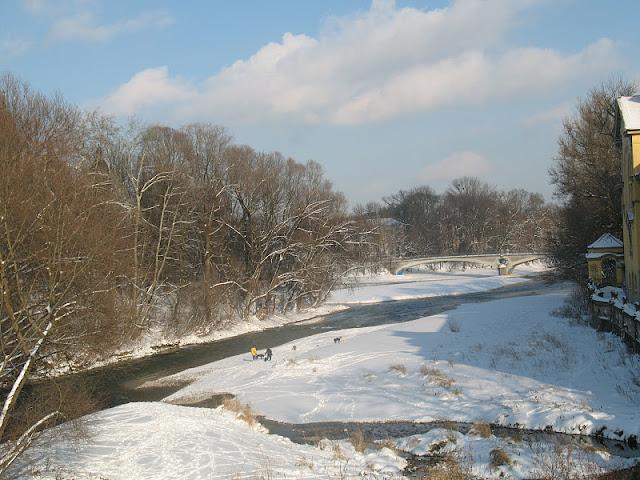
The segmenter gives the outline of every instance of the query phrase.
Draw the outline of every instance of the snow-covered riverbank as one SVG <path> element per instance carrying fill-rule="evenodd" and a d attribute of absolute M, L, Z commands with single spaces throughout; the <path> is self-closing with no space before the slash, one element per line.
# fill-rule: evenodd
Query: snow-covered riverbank
<path fill-rule="evenodd" d="M 553 315 L 569 294 L 569 286 L 553 293 L 462 305 L 455 310 L 408 322 L 319 334 L 277 347 L 272 362 L 252 361 L 248 354 L 232 357 L 155 381 L 154 385 L 192 382 L 161 403 L 127 404 L 90 415 L 85 422 L 90 436 L 80 440 L 55 435 L 71 428 L 66 424 L 46 433 L 35 448 L 15 467 L 22 473 L 45 478 L 107 478 L 112 479 L 225 478 L 400 478 L 406 460 L 389 448 L 357 451 L 349 441 L 322 442 L 317 446 L 298 445 L 265 431 L 260 425 L 250 425 L 222 408 L 214 410 L 171 404 L 196 402 L 223 392 L 232 393 L 257 414 L 288 422 L 391 420 L 429 421 L 450 420 L 498 424 L 582 434 L 598 432 L 615 439 L 640 434 L 640 415 L 636 410 L 640 395 L 640 358 L 627 354 L 618 338 Z M 506 475 L 519 479 L 531 476 L 558 454 L 550 444 L 533 445 L 476 431 L 466 435 L 442 429 L 386 443 L 411 453 L 457 450 L 476 474 L 486 479 Z M 419 282 L 373 285 L 337 293 L 340 303 L 365 303 L 379 298 L 380 289 L 386 289 L 385 298 L 408 294 L 395 289 L 412 287 L 421 296 L 485 290 L 497 279 L 514 277 L 479 276 L 437 274 Z M 590 469 L 616 469 L 636 463 L 592 448 L 577 452 L 572 460 Z M 508 464 L 490 467 L 492 452 L 498 448 L 510 458 Z"/>
<path fill-rule="evenodd" d="M 475 268 L 464 271 L 429 271 L 396 275 L 385 272 L 369 275 L 359 275 L 350 277 L 345 280 L 349 287 L 341 288 L 334 291 L 323 305 L 298 312 L 294 312 L 284 315 L 275 315 L 260 319 L 253 317 L 245 320 L 237 319 L 229 319 L 228 324 L 207 333 L 182 336 L 165 336 L 159 337 L 157 332 L 151 331 L 131 345 L 109 357 L 96 359 L 89 365 L 60 365 L 59 374 L 68 373 L 73 370 L 84 370 L 108 365 L 125 360 L 146 357 L 165 351 L 187 346 L 207 343 L 248 333 L 277 327 L 326 315 L 349 308 L 350 305 L 395 300 L 453 295 L 486 291 L 517 283 L 529 281 L 524 276 L 546 270 L 548 268 L 536 262 L 532 264 L 519 266 L 511 276 L 497 276 L 494 268 Z"/>
<path fill-rule="evenodd" d="M 552 315 L 566 299 L 568 290 L 561 290 L 553 294 L 505 299 L 479 304 L 466 304 L 452 311 L 409 322 L 318 334 L 274 349 L 274 362 L 252 362 L 248 354 L 229 358 L 171 376 L 158 382 L 193 382 L 167 399 L 171 402 L 191 402 L 215 393 L 227 392 L 252 405 L 257 412 L 272 419 L 295 423 L 338 420 L 351 421 L 396 420 L 431 421 L 435 420 L 478 421 L 537 429 L 551 428 L 557 432 L 590 434 L 601 431 L 612 438 L 623 438 L 631 434 L 640 435 L 640 415 L 637 410 L 640 393 L 640 362 L 637 356 L 627 355 L 619 339 Z M 340 343 L 333 342 L 336 336 L 342 337 Z"/>

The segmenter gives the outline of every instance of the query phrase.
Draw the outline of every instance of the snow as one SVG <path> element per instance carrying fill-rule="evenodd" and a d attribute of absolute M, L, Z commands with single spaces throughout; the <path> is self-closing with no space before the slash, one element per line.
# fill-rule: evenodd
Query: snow
<path fill-rule="evenodd" d="M 572 473 L 592 474 L 596 472 L 629 467 L 635 465 L 635 459 L 614 458 L 605 451 L 588 447 L 578 450 L 556 444 L 535 442 L 522 442 L 515 433 L 512 438 L 499 438 L 493 435 L 484 437 L 472 432 L 466 435 L 448 429 L 436 428 L 424 434 L 396 439 L 395 444 L 398 449 L 418 455 L 449 454 L 453 455 L 463 464 L 470 467 L 472 473 L 481 478 L 549 478 L 548 462 L 559 454 L 570 455 L 576 464 Z M 506 453 L 510 464 L 491 467 L 491 452 L 496 448 Z"/>
<path fill-rule="evenodd" d="M 505 286 L 528 281 L 529 280 L 519 275 L 519 271 L 512 275 L 506 276 L 497 276 L 497 269 L 482 268 L 464 270 L 449 273 L 440 271 L 420 273 L 408 273 L 401 275 L 383 274 L 357 279 L 356 288 L 344 288 L 332 292 L 327 300 L 327 305 L 347 305 L 373 303 L 385 301 L 415 299 L 451 295 L 457 295 L 487 291 Z"/>
<path fill-rule="evenodd" d="M 300 445 L 270 433 L 259 424 L 250 425 L 228 410 L 185 406 L 220 393 L 230 393 L 259 415 L 286 422 L 406 420 L 425 422 L 443 420 L 486 423 L 577 434 L 599 433 L 616 440 L 640 434 L 640 358 L 627 352 L 620 338 L 562 318 L 554 313 L 570 295 L 570 284 L 553 293 L 462 305 L 454 310 L 408 322 L 322 333 L 273 348 L 273 362 L 251 361 L 248 354 L 231 357 L 145 384 L 151 386 L 187 381 L 192 382 L 162 402 L 126 404 L 84 417 L 88 436 L 71 437 L 72 422 L 47 431 L 15 467 L 13 474 L 43 478 L 173 479 L 284 478 L 309 479 L 353 478 L 398 479 L 407 462 L 390 448 L 369 448 L 360 454 L 349 441 L 322 441 L 315 445 Z M 427 433 L 393 440 L 396 448 L 415 454 L 453 452 L 481 478 L 529 478 L 538 476 L 557 454 L 558 444 L 518 440 L 517 429 L 512 438 L 434 428 Z M 499 276 L 475 269 L 462 273 L 439 272 L 406 274 L 403 283 L 380 284 L 390 279 L 384 275 L 368 277 L 362 289 L 337 292 L 329 309 L 345 304 L 480 291 L 525 278 Z M 636 460 L 613 456 L 602 450 L 587 447 L 572 453 L 577 469 L 610 470 L 634 465 Z M 510 457 L 509 465 L 490 467 L 490 452 L 498 447 Z M 602 294 L 610 298 L 621 294 L 619 289 L 608 288 Z"/>
<path fill-rule="evenodd" d="M 636 95 L 629 97 L 620 97 L 618 100 L 618 104 L 623 117 L 625 130 L 640 130 L 640 95 Z"/>
<path fill-rule="evenodd" d="M 406 420 L 427 422 L 437 420 L 476 421 L 536 429 L 551 428 L 557 432 L 589 434 L 602 430 L 605 436 L 619 438 L 640 434 L 640 413 L 636 410 L 640 396 L 640 358 L 627 353 L 619 338 L 555 317 L 552 313 L 564 303 L 568 290 L 552 294 L 514 298 L 478 304 L 467 304 L 449 312 L 404 323 L 323 333 L 274 348 L 274 362 L 251 362 L 241 355 L 189 370 L 153 383 L 188 381 L 193 382 L 165 400 L 174 403 L 189 403 L 221 392 L 232 393 L 267 418 L 294 423 L 340 420 L 351 421 Z M 340 344 L 332 342 L 335 336 L 342 336 Z"/>
<path fill-rule="evenodd" d="M 589 248 L 623 248 L 624 245 L 622 241 L 612 235 L 608 233 L 604 233 L 595 241 L 586 247 Z"/>
<path fill-rule="evenodd" d="M 585 258 L 588 259 L 597 259 L 609 256 L 614 257 L 623 258 L 624 256 L 623 254 L 619 254 L 608 252 L 603 252 L 601 253 L 589 253 L 585 254 Z"/>
<path fill-rule="evenodd" d="M 69 436 L 70 425 L 66 424 L 50 431 L 21 459 L 12 474 L 42 478 L 66 478 L 85 479 L 108 478 L 112 480 L 153 479 L 247 479 L 262 478 L 285 479 L 357 478 L 386 479 L 398 478 L 406 462 L 388 448 L 358 453 L 349 442 L 325 442 L 317 447 L 296 444 L 283 437 L 271 435 L 260 425 L 251 426 L 223 408 L 215 410 L 171 405 L 160 403 L 130 403 L 90 415 L 85 420 L 89 441 Z"/>

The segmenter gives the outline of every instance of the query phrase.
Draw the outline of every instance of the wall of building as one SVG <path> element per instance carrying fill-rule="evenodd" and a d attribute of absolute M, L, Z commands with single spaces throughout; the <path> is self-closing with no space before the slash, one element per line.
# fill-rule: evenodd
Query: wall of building
<path fill-rule="evenodd" d="M 640 217 L 640 180 L 635 180 L 634 174 L 640 174 L 640 135 L 627 135 L 624 131 L 624 126 L 622 126 L 622 163 L 623 185 L 623 239 L 625 246 L 624 252 L 625 272 L 625 282 L 629 296 L 632 301 L 640 301 Z M 632 220 L 628 219 L 631 213 Z"/>

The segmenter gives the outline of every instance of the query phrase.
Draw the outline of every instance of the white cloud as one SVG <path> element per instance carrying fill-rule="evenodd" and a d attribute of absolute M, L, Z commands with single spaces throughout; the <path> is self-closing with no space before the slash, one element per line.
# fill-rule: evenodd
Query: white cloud
<path fill-rule="evenodd" d="M 195 97 L 195 93 L 190 88 L 187 83 L 178 79 L 171 79 L 168 75 L 168 67 L 163 67 L 147 69 L 135 75 L 132 79 L 111 94 L 106 110 L 110 113 L 121 115 L 131 115 L 142 108 L 158 105 L 167 102 L 176 102 L 189 101 Z"/>
<path fill-rule="evenodd" d="M 105 24 L 101 25 L 97 23 L 94 15 L 90 13 L 81 13 L 74 16 L 61 19 L 56 21 L 52 26 L 49 32 L 49 37 L 53 40 L 71 40 L 75 39 L 93 42 L 99 42 L 108 40 L 119 34 L 131 32 L 149 28 L 159 28 L 164 27 L 173 23 L 174 19 L 168 11 L 164 10 L 155 10 L 140 14 L 136 17 L 129 19 L 125 19 L 109 24 Z"/>
<path fill-rule="evenodd" d="M 19 56 L 23 54 L 32 47 L 32 42 L 29 40 L 21 38 L 14 38 L 12 39 L 0 40 L 0 60 L 7 58 L 11 58 Z"/>
<path fill-rule="evenodd" d="M 236 61 L 197 86 L 181 85 L 189 94 L 176 91 L 176 99 L 169 105 L 173 115 L 181 119 L 215 120 L 230 123 L 244 123 L 279 118 L 313 123 L 358 124 L 386 120 L 417 112 L 429 111 L 438 108 L 505 99 L 545 91 L 584 75 L 611 67 L 616 47 L 605 38 L 575 54 L 564 54 L 553 50 L 536 48 L 506 48 L 505 39 L 518 13 L 538 0 L 454 0 L 448 8 L 425 10 L 410 8 L 397 8 L 392 0 L 374 0 L 368 11 L 345 17 L 328 19 L 317 38 L 286 33 L 280 41 L 267 44 L 249 58 Z M 104 100 L 105 108 L 114 111 L 114 99 L 110 97 Z M 145 96 L 145 88 L 138 88 L 139 95 Z M 139 104 L 151 105 L 140 98 Z"/>
<path fill-rule="evenodd" d="M 76 11 L 80 8 L 85 8 L 93 4 L 98 0 L 22 0 L 22 3 L 25 9 L 30 13 L 34 15 L 40 15 L 59 14 L 63 12 Z"/>
<path fill-rule="evenodd" d="M 490 170 L 490 165 L 484 157 L 477 153 L 472 151 L 463 151 L 454 153 L 442 160 L 427 166 L 420 172 L 419 177 L 422 181 L 429 182 L 438 182 L 449 181 L 464 176 L 481 177 L 487 174 Z"/>

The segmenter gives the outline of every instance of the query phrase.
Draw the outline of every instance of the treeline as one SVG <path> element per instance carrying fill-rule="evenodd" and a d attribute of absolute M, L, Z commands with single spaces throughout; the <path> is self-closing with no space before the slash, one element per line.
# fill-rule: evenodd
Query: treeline
<path fill-rule="evenodd" d="M 622 182 L 621 147 L 617 140 L 617 97 L 633 95 L 637 91 L 638 85 L 623 79 L 612 79 L 588 92 L 584 98 L 580 99 L 573 114 L 564 120 L 561 134 L 558 140 L 558 153 L 550 172 L 551 183 L 555 186 L 556 197 L 561 201 L 556 231 L 550 242 L 550 250 L 558 270 L 564 276 L 575 279 L 584 284 L 587 274 L 584 254 L 588 245 L 604 233 L 610 233 L 622 239 Z"/>
<path fill-rule="evenodd" d="M 0 78 L 0 337 L 3 359 L 0 365 L 0 388 L 5 406 L 0 417 L 0 439 L 21 386 L 32 372 L 101 351 L 108 353 L 144 335 L 207 333 L 230 319 L 288 311 L 320 303 L 345 271 L 376 256 L 375 236 L 348 214 L 344 196 L 334 190 L 316 162 L 300 163 L 276 153 L 262 153 L 234 143 L 222 127 L 197 124 L 175 129 L 163 126 L 121 126 L 96 113 L 83 113 L 60 98 L 43 96 L 7 74 Z"/>
<path fill-rule="evenodd" d="M 406 191 L 402 190 L 392 196 L 384 198 L 382 203 L 371 203 L 357 208 L 356 212 L 362 217 L 377 218 L 385 225 L 387 254 L 404 256 L 418 256 L 543 251 L 554 224 L 555 206 L 546 203 L 541 195 L 521 190 L 502 191 L 474 177 L 464 177 L 452 181 L 450 186 L 440 195 L 427 185 Z M 390 225 L 388 219 L 395 220 Z"/>

